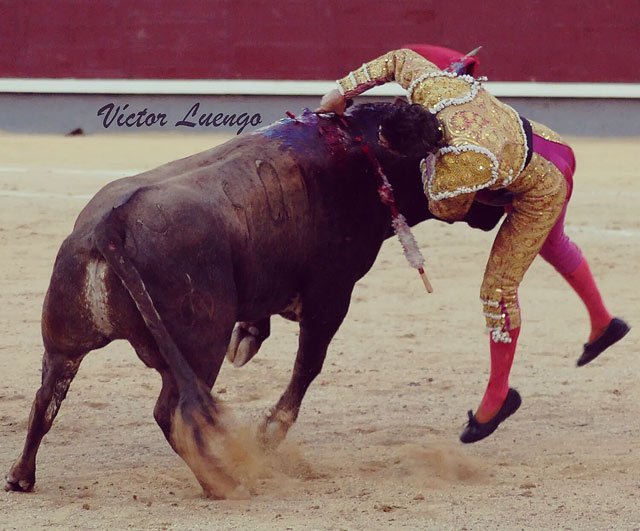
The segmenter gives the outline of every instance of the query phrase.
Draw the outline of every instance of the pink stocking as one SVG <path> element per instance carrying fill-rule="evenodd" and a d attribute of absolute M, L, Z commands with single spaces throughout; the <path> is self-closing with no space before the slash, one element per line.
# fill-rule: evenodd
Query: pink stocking
<path fill-rule="evenodd" d="M 598 338 L 606 329 L 613 317 L 606 308 L 591 272 L 587 261 L 583 259 L 575 270 L 563 276 L 578 295 L 586 306 L 591 322 L 591 334 L 589 338 L 589 343 Z"/>
<path fill-rule="evenodd" d="M 508 381 L 515 353 L 520 328 L 508 331 L 511 338 L 511 343 L 494 342 L 490 335 L 490 347 L 491 367 L 490 378 L 483 399 L 475 415 L 476 420 L 481 423 L 489 421 L 500 409 L 506 398 L 509 388 Z"/>

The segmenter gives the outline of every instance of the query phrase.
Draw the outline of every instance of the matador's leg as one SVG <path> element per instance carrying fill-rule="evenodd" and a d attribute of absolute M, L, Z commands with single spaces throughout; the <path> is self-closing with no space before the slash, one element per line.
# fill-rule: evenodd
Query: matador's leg
<path fill-rule="evenodd" d="M 554 165 L 535 152 L 531 161 L 521 176 L 508 188 L 514 195 L 513 207 L 500 228 L 494 242 L 486 268 L 481 291 L 481 297 L 488 327 L 492 332 L 492 338 L 496 341 L 509 342 L 509 331 L 520 327 L 520 311 L 517 296 L 517 289 L 531 263 L 540 250 L 563 208 L 566 194 L 566 183 L 564 177 Z"/>
<path fill-rule="evenodd" d="M 513 207 L 500 228 L 492 248 L 481 290 L 481 294 L 487 325 L 491 332 L 490 340 L 491 368 L 489 381 L 481 403 L 475 415 L 475 420 L 485 426 L 492 420 L 496 428 L 498 423 L 516 410 L 520 403 L 519 395 L 513 390 L 514 400 L 508 401 L 509 386 L 508 381 L 518 338 L 521 318 L 517 295 L 518 287 L 524 275 L 546 239 L 562 210 L 566 195 L 566 183 L 564 177 L 555 166 L 535 153 L 526 170 L 509 189 L 514 193 Z M 475 429 L 471 421 L 461 438 L 465 442 L 473 442 L 479 434 L 488 435 L 492 430 Z"/>

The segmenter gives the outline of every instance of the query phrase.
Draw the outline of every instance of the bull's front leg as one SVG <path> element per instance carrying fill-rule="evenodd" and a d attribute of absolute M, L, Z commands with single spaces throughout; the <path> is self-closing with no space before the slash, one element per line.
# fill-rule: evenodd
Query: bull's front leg
<path fill-rule="evenodd" d="M 243 322 L 238 322 L 235 327 L 226 353 L 227 360 L 232 363 L 235 367 L 240 367 L 244 365 L 256 355 L 261 345 L 270 336 L 270 318 L 268 317 L 259 321 Z"/>
<path fill-rule="evenodd" d="M 282 441 L 297 418 L 304 395 L 312 382 L 321 371 L 326 356 L 328 345 L 344 319 L 348 310 L 353 284 L 349 283 L 339 288 L 334 284 L 328 290 L 318 286 L 310 296 L 302 298 L 302 314 L 300 324 L 299 346 L 291 379 L 285 391 L 275 406 L 268 411 L 259 429 L 264 444 L 269 447 L 274 447 Z"/>

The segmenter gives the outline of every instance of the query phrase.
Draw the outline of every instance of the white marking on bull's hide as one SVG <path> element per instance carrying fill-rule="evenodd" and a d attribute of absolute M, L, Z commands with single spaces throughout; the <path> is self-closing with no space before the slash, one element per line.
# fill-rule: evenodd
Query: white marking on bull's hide
<path fill-rule="evenodd" d="M 55 384 L 50 402 L 45 412 L 45 422 L 51 425 L 59 409 L 65 394 L 68 389 L 73 377 L 69 376 L 70 377 L 60 378 Z"/>
<path fill-rule="evenodd" d="M 113 330 L 112 324 L 109 317 L 108 295 L 106 284 L 106 276 L 108 269 L 108 265 L 103 260 L 90 260 L 87 265 L 85 281 L 85 300 L 95 326 L 98 331 L 106 335 L 110 334 Z"/>
<path fill-rule="evenodd" d="M 280 315 L 288 319 L 296 321 L 300 321 L 302 316 L 302 303 L 301 298 L 299 292 L 291 301 L 286 308 L 281 311 Z"/>

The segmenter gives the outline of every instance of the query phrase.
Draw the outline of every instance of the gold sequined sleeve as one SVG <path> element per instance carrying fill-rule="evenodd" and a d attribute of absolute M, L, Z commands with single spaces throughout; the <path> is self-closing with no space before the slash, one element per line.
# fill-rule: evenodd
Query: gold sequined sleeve
<path fill-rule="evenodd" d="M 466 194 L 487 188 L 495 183 L 498 178 L 498 164 L 494 155 L 485 148 L 471 144 L 466 144 L 460 147 L 448 146 L 440 149 L 435 156 L 435 162 L 431 171 L 427 172 L 428 176 L 424 179 L 425 193 L 431 198 L 436 200 L 455 197 L 462 194 Z"/>
<path fill-rule="evenodd" d="M 449 198 L 438 200 L 434 200 L 428 197 L 429 209 L 435 216 L 441 219 L 449 221 L 459 221 L 463 219 L 469 210 L 473 202 L 476 193 L 469 193 L 467 194 L 459 195 L 453 198 Z"/>
<path fill-rule="evenodd" d="M 405 89 L 409 87 L 414 79 L 423 74 L 434 71 L 439 71 L 438 67 L 414 51 L 406 49 L 399 49 L 388 53 L 363 65 L 336 82 L 340 91 L 347 99 L 358 95 L 375 86 L 392 81 L 396 81 Z"/>
<path fill-rule="evenodd" d="M 439 218 L 454 221 L 463 219 L 471 206 L 477 191 L 486 188 L 495 182 L 497 175 L 495 159 L 489 151 L 479 146 L 468 144 L 459 147 L 449 146 L 440 149 L 435 155 L 431 155 L 422 161 L 421 168 L 424 191 L 428 199 L 431 212 Z"/>

